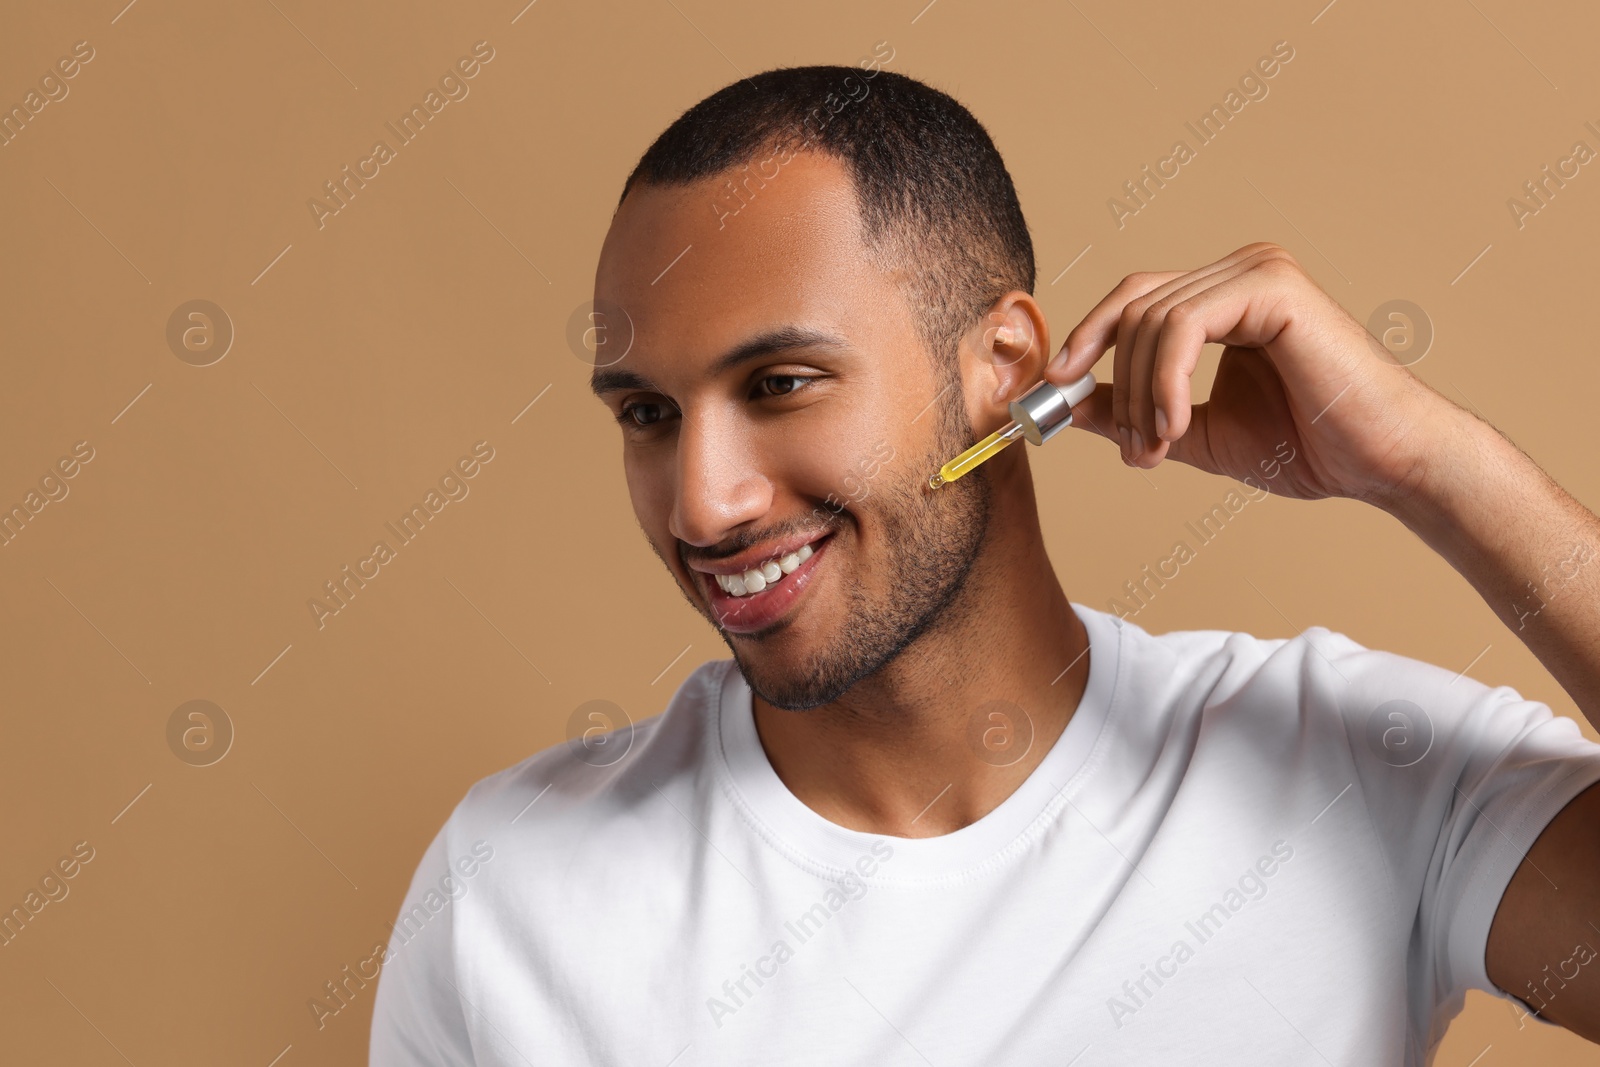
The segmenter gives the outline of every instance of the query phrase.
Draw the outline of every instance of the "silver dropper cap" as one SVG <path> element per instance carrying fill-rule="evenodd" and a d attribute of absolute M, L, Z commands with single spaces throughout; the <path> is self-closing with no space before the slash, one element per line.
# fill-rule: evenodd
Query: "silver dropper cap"
<path fill-rule="evenodd" d="M 1064 387 L 1059 387 L 1047 380 L 1041 382 L 1009 405 L 1009 413 L 1031 444 L 1040 445 L 1072 422 L 1072 408 L 1092 392 L 1096 384 L 1092 372 Z"/>

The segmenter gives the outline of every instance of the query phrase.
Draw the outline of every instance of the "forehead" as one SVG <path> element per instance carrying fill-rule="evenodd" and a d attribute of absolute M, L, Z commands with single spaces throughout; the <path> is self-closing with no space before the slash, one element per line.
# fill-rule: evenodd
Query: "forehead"
<path fill-rule="evenodd" d="M 780 167 L 775 160 L 757 168 L 770 153 L 762 151 L 748 169 L 736 168 L 687 186 L 635 187 L 621 205 L 603 245 L 596 275 L 595 303 L 625 309 L 635 331 L 628 361 L 651 365 L 707 362 L 745 338 L 778 325 L 800 325 L 856 337 L 871 330 L 909 326 L 898 291 L 869 256 L 860 236 L 860 218 L 849 170 L 843 162 L 819 152 L 800 152 Z M 729 181 L 738 184 L 743 200 L 729 188 Z"/>

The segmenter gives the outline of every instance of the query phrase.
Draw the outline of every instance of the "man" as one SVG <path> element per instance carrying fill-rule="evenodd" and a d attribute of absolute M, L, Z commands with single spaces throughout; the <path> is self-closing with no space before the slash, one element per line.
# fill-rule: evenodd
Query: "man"
<path fill-rule="evenodd" d="M 373 1027 L 373 1064 L 1305 1063 L 1425 1064 L 1469 988 L 1518 997 L 1539 1018 L 1600 1040 L 1600 928 L 1600 748 L 1544 705 L 1316 627 L 1287 640 L 1208 630 L 1160 634 L 1068 600 L 1045 553 L 1024 446 L 935 491 L 929 473 L 1008 419 L 1007 403 L 1039 380 L 1074 381 L 1114 346 L 1114 378 L 1077 407 L 1075 424 L 1119 442 L 1125 462 L 1148 468 L 1169 457 L 1286 497 L 1355 497 L 1397 517 L 1464 575 L 1592 718 L 1600 711 L 1600 567 L 1591 567 L 1600 524 L 1511 444 L 1402 368 L 1279 247 L 1253 244 L 1197 271 L 1132 275 L 1087 314 L 1055 358 L 1034 289 L 1032 246 L 1010 178 L 983 127 L 949 96 L 894 73 L 810 66 L 770 71 L 730 85 L 687 111 L 652 145 L 628 180 L 599 259 L 594 302 L 608 314 L 591 385 L 622 426 L 627 484 L 641 529 L 692 606 L 717 628 L 734 657 L 697 667 L 661 714 L 627 730 L 540 753 L 473 786 L 424 855 L 385 961 Z M 1205 342 L 1227 345 L 1209 402 L 1191 406 L 1189 379 Z"/>

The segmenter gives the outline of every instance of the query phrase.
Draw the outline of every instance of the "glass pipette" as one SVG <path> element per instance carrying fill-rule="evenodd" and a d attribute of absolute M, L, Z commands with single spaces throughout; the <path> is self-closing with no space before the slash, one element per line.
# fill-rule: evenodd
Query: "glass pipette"
<path fill-rule="evenodd" d="M 936 489 L 961 477 L 994 456 L 1021 437 L 1033 444 L 1040 445 L 1072 422 L 1072 408 L 1094 390 L 1095 381 L 1091 373 L 1063 388 L 1044 380 L 1008 406 L 1012 421 L 949 461 L 929 478 L 929 488 Z"/>

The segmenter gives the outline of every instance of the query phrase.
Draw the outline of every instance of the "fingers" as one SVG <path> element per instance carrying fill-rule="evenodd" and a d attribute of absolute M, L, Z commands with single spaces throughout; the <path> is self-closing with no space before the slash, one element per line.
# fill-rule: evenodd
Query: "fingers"
<path fill-rule="evenodd" d="M 1269 243 L 1255 243 L 1243 247 L 1216 262 L 1193 271 L 1143 272 L 1127 276 L 1104 298 L 1096 305 L 1068 335 L 1060 353 L 1066 355 L 1066 363 L 1049 367 L 1048 377 L 1054 382 L 1063 383 L 1079 378 L 1091 368 L 1114 342 L 1122 313 L 1127 304 L 1142 297 L 1158 298 L 1163 294 L 1155 291 L 1177 280 L 1181 283 L 1196 280 L 1268 250 L 1282 251 Z"/>
<path fill-rule="evenodd" d="M 1175 278 L 1183 277 L 1187 271 L 1132 274 L 1126 277 L 1104 298 L 1099 302 L 1069 334 L 1057 358 L 1067 357 L 1064 363 L 1058 364 L 1053 361 L 1047 368 L 1047 378 L 1060 385 L 1078 379 L 1091 368 L 1114 342 L 1122 310 L 1128 302 Z"/>
<path fill-rule="evenodd" d="M 1170 442 L 1163 441 L 1155 442 L 1159 449 L 1148 451 L 1139 466 L 1153 466 L 1162 458 L 1176 460 L 1212 472 L 1216 470 L 1209 448 L 1209 436 L 1206 431 L 1207 405 L 1203 403 L 1192 408 L 1185 436 Z M 1072 426 L 1099 435 L 1120 446 L 1118 431 L 1112 415 L 1112 385 L 1100 383 L 1090 395 L 1074 407 Z"/>
<path fill-rule="evenodd" d="M 1112 380 L 1113 394 L 1113 418 L 1125 460 L 1130 460 L 1145 451 L 1146 443 L 1154 440 L 1153 434 L 1140 438 L 1135 436 L 1136 426 L 1130 415 L 1137 366 L 1135 359 L 1144 311 L 1176 286 L 1182 286 L 1192 277 L 1211 268 L 1203 268 L 1198 272 L 1186 272 L 1164 275 L 1164 280 L 1125 303 L 1117 316 Z"/>
<path fill-rule="evenodd" d="M 1216 294 L 1226 286 L 1250 272 L 1259 261 L 1259 254 L 1245 258 L 1220 261 L 1210 273 L 1197 272 L 1165 288 L 1165 293 L 1152 302 L 1139 301 L 1137 326 L 1130 345 L 1124 407 L 1118 407 L 1119 424 L 1129 426 L 1135 435 L 1134 442 L 1154 451 L 1162 440 L 1177 440 L 1187 425 L 1191 399 L 1190 382 L 1205 342 L 1217 339 L 1233 324 L 1223 323 L 1217 313 Z M 1132 447 L 1129 458 L 1136 458 L 1142 448 Z"/>
<path fill-rule="evenodd" d="M 1174 459 L 1194 450 L 1173 448 L 1198 418 L 1192 405 L 1191 379 L 1204 345 L 1209 342 L 1262 346 L 1282 329 L 1284 278 L 1299 270 L 1290 256 L 1275 244 L 1261 243 L 1246 246 L 1208 266 L 1194 271 L 1131 275 L 1093 309 L 1066 339 L 1064 366 L 1051 379 L 1072 380 L 1086 371 L 1114 344 L 1115 350 L 1108 423 L 1101 432 L 1119 443 L 1125 462 L 1153 466 L 1170 453 Z"/>

